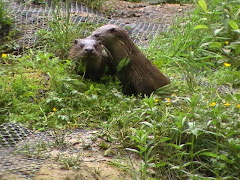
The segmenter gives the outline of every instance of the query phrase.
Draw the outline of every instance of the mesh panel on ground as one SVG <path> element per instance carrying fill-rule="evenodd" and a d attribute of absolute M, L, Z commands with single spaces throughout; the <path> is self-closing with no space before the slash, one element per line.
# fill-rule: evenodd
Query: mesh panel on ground
<path fill-rule="evenodd" d="M 70 12 L 71 17 L 71 21 L 77 24 L 87 22 L 91 22 L 98 25 L 105 24 L 115 24 L 120 26 L 124 28 L 129 34 L 133 38 L 134 42 L 140 45 L 146 45 L 146 40 L 150 39 L 154 36 L 158 34 L 167 30 L 168 25 L 163 23 L 161 24 L 145 22 L 138 22 L 126 23 L 119 21 L 121 20 L 110 19 L 102 14 L 93 9 L 76 2 L 71 3 L 67 7 L 65 3 L 58 7 L 52 3 L 44 5 L 29 5 L 18 3 L 14 1 L 6 1 L 6 5 L 8 8 L 10 13 L 14 19 L 16 26 L 20 28 L 22 33 L 21 37 L 17 42 L 23 46 L 23 48 L 32 46 L 36 42 L 37 38 L 35 32 L 40 29 L 49 29 L 48 22 L 51 21 L 55 14 L 65 14 Z"/>
<path fill-rule="evenodd" d="M 17 178 L 30 178 L 34 176 L 34 173 L 38 171 L 43 161 L 47 158 L 46 154 L 40 154 L 44 149 L 45 151 L 49 148 L 52 141 L 51 136 L 46 133 L 36 133 L 18 124 L 12 123 L 5 123 L 0 125 L 0 177 L 9 174 L 13 174 L 17 176 Z"/>

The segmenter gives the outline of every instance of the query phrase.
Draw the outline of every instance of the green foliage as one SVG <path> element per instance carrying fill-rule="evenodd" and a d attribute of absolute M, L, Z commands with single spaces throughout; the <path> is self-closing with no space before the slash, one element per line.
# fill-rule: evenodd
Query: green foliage
<path fill-rule="evenodd" d="M 126 0 L 124 1 L 133 2 L 149 2 L 151 4 L 166 3 L 192 3 L 195 1 L 193 0 Z"/>
<path fill-rule="evenodd" d="M 107 86 L 113 91 L 109 91 L 103 84 L 97 84 L 87 80 L 83 80 L 83 78 L 69 72 L 71 64 L 68 60 L 64 61 L 61 61 L 53 55 L 53 54 L 41 51 L 35 52 L 31 51 L 23 56 L 18 56 L 17 61 L 8 68 L 8 65 L 1 65 L 6 67 L 1 71 L 2 77 L 0 81 L 1 86 L 1 104 L 1 121 L 4 122 L 10 121 L 15 122 L 21 122 L 40 130 L 47 128 L 58 127 L 60 128 L 68 126 L 85 126 L 86 123 L 90 125 L 92 120 L 92 125 L 100 121 L 106 120 L 109 112 L 109 108 L 113 105 L 107 102 L 108 100 L 116 102 L 112 100 L 117 95 L 115 87 L 120 88 L 118 84 L 110 81 Z M 105 99 L 104 94 L 111 99 Z M 102 98 L 98 99 L 100 95 Z"/>
<path fill-rule="evenodd" d="M 133 2 L 141 2 L 141 0 L 126 0 L 124 1 Z"/>
<path fill-rule="evenodd" d="M 95 9 L 101 9 L 102 6 L 104 1 L 107 1 L 105 0 L 78 0 L 78 1 L 87 5 Z"/>
<path fill-rule="evenodd" d="M 7 54 L 3 57 L 0 66 L 0 122 L 21 122 L 34 129 L 42 130 L 51 129 L 56 129 L 56 146 L 65 145 L 65 129 L 72 128 L 98 128 L 103 129 L 108 143 L 116 143 L 129 154 L 136 153 L 140 160 L 139 167 L 132 167 L 137 179 L 238 179 L 240 166 L 240 94 L 239 87 L 240 83 L 239 60 L 239 3 L 235 1 L 220 0 L 216 1 L 207 1 L 201 0 L 196 2 L 196 9 L 183 19 L 177 21 L 168 32 L 154 39 L 148 48 L 143 50 L 150 60 L 171 78 L 171 84 L 160 89 L 150 97 L 143 98 L 123 95 L 118 81 L 113 77 L 105 77 L 98 83 L 85 79 L 81 76 L 76 75 L 72 70 L 72 65 L 70 61 L 57 56 L 66 57 L 73 38 L 82 36 L 81 30 L 89 27 L 85 24 L 81 25 L 79 29 L 70 22 L 68 15 L 63 17 L 56 14 L 56 20 L 51 23 L 52 32 L 38 31 L 42 38 L 41 45 L 47 45 L 40 50 L 33 49 L 16 56 Z M 79 157 L 58 160 L 64 169 L 70 169 L 79 166 Z M 119 64 L 119 70 L 127 63 L 126 59 Z M 101 147 L 107 148 L 103 141 Z"/>
<path fill-rule="evenodd" d="M 156 65 L 160 67 L 164 64 L 169 67 L 168 73 L 173 73 L 170 76 L 174 77 L 174 84 L 185 79 L 185 84 L 178 84 L 179 88 L 177 92 L 178 96 L 173 96 L 166 100 L 165 109 L 162 104 L 157 104 L 153 107 L 151 102 L 152 113 L 155 114 L 156 109 L 162 109 L 162 114 L 156 117 L 148 116 L 147 123 L 140 121 L 139 126 L 134 127 L 126 136 L 130 138 L 133 142 L 129 145 L 127 149 L 138 154 L 144 162 L 139 171 L 149 177 L 152 169 L 156 169 L 157 179 L 165 178 L 164 174 L 171 174 L 171 177 L 176 177 L 179 179 L 191 178 L 189 179 L 220 178 L 237 179 L 240 175 L 237 170 L 239 167 L 239 154 L 235 154 L 239 146 L 239 124 L 239 83 L 240 75 L 238 70 L 240 57 L 238 53 L 239 43 L 239 37 L 238 33 L 239 23 L 239 3 L 236 1 L 212 1 L 208 2 L 201 0 L 197 2 L 197 6 L 192 15 L 184 19 L 185 23 L 178 22 L 173 26 L 169 33 L 154 40 L 147 52 Z M 232 94 L 228 94 L 219 87 L 229 87 L 237 88 Z M 236 148 L 234 151 L 230 148 L 229 139 L 233 140 Z M 183 77 L 178 77 L 178 72 L 182 72 Z M 142 106 L 142 115 L 146 111 Z M 142 121 L 146 121 L 146 117 L 141 117 Z M 209 82 L 204 85 L 204 79 Z M 139 133 L 142 134 L 138 139 Z M 148 161 L 144 159 L 146 156 Z"/>
<path fill-rule="evenodd" d="M 55 54 L 59 56 L 63 59 L 67 57 L 70 46 L 71 46 L 74 39 L 82 37 L 84 32 L 83 30 L 89 29 L 90 30 L 94 28 L 95 26 L 90 23 L 82 23 L 77 25 L 72 22 L 70 18 L 70 14 L 67 2 L 66 5 L 66 9 L 67 9 L 66 13 L 60 13 L 61 9 L 61 8 L 58 3 L 56 3 L 55 10 L 53 13 L 54 19 L 50 22 L 50 26 L 51 30 L 50 31 L 41 29 L 37 32 L 37 36 L 39 37 L 38 41 L 36 45 L 41 46 L 45 45 L 44 48 L 48 49 L 48 52 L 54 52 Z"/>
<path fill-rule="evenodd" d="M 127 65 L 129 64 L 130 60 L 128 59 L 123 59 L 118 63 L 117 68 L 117 72 L 121 71 L 122 69 L 123 68 Z"/>
<path fill-rule="evenodd" d="M 0 2 L 0 37 L 1 35 L 0 41 L 2 38 L 2 37 L 7 35 L 10 30 L 10 29 L 12 25 L 12 20 L 9 15 L 8 15 L 4 4 L 2 0 Z"/>
<path fill-rule="evenodd" d="M 58 161 L 61 166 L 61 169 L 67 170 L 74 169 L 78 169 L 80 168 L 81 160 L 82 162 L 81 157 L 81 156 L 79 153 L 77 156 L 73 156 L 73 155 L 69 157 L 64 157 L 59 154 L 60 155 L 55 158 L 56 160 L 57 161 Z"/>
<path fill-rule="evenodd" d="M 216 4 L 211 4 L 217 6 L 217 8 L 212 9 L 208 7 L 207 3 L 203 0 L 199 0 L 198 5 L 200 6 L 200 10 L 199 14 L 201 14 L 202 18 L 198 23 L 202 24 L 194 25 L 194 29 L 200 33 L 206 34 L 207 33 L 211 34 L 211 36 L 204 40 L 200 45 L 202 49 L 215 53 L 217 52 L 219 56 L 218 58 L 220 63 L 229 62 L 233 64 L 238 66 L 240 65 L 238 60 L 240 55 L 240 40 L 239 42 L 240 35 L 239 23 L 240 24 L 239 16 L 240 10 L 239 12 L 240 5 L 238 1 L 230 1 L 232 2 L 227 1 L 219 2 Z"/>
<path fill-rule="evenodd" d="M 58 17 L 56 14 L 56 18 L 50 23 L 51 31 L 44 30 L 40 30 L 37 32 L 37 36 L 39 37 L 38 41 L 36 45 L 40 47 L 43 46 L 42 48 L 48 49 L 48 52 L 52 52 L 59 56 L 63 59 L 67 57 L 68 56 L 68 52 L 71 46 L 74 39 L 83 37 L 83 33 L 84 33 L 83 29 L 92 29 L 96 26 L 90 23 L 82 23 L 78 25 L 73 25 L 69 18 L 70 17 L 67 17 L 67 21 L 64 17 Z"/>

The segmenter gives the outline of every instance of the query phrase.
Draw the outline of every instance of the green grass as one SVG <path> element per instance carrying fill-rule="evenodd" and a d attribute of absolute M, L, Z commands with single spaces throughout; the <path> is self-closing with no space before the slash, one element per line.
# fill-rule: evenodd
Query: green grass
<path fill-rule="evenodd" d="M 183 19 L 178 19 L 168 33 L 162 35 L 153 40 L 148 49 L 143 50 L 150 60 L 166 74 L 171 78 L 171 85 L 161 89 L 148 98 L 141 98 L 123 95 L 118 80 L 113 77 L 106 77 L 99 83 L 93 82 L 75 74 L 71 68 L 71 63 L 67 58 L 67 53 L 72 41 L 76 36 L 77 28 L 67 20 L 62 19 L 53 24 L 54 32 L 40 32 L 43 41 L 45 46 L 39 50 L 31 49 L 18 56 L 9 54 L 1 58 L 0 71 L 0 121 L 22 123 L 36 130 L 76 128 L 99 128 L 104 130 L 106 137 L 111 144 L 120 143 L 120 148 L 129 154 L 136 153 L 142 161 L 138 169 L 134 170 L 133 174 L 137 172 L 136 179 L 214 179 L 239 179 L 240 175 L 240 92 L 239 88 L 240 82 L 239 62 L 240 54 L 239 27 L 240 27 L 239 12 L 239 1 L 216 0 L 206 2 L 201 0 L 196 2 L 196 9 Z M 95 26 L 83 26 L 79 30 L 89 27 L 91 31 Z"/>
<path fill-rule="evenodd" d="M 192 3 L 195 1 L 193 0 L 123 0 L 125 1 L 132 2 L 136 2 L 141 3 L 139 2 L 144 2 L 157 3 L 155 4 L 160 3 Z"/>
<path fill-rule="evenodd" d="M 95 9 L 101 9 L 102 6 L 104 2 L 105 1 L 107 0 L 78 0 L 78 2 L 83 3 Z"/>
<path fill-rule="evenodd" d="M 13 21 L 10 17 L 6 11 L 6 8 L 2 0 L 0 2 L 0 42 L 1 40 L 0 45 L 2 45 L 2 41 L 4 40 L 4 36 L 8 35 L 9 32 L 12 26 Z"/>

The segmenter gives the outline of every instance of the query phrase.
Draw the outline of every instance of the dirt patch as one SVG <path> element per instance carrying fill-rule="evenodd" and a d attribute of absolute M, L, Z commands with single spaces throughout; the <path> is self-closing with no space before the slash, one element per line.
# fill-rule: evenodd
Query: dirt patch
<path fill-rule="evenodd" d="M 105 2 L 104 6 L 103 11 L 108 13 L 109 18 L 117 19 L 122 21 L 126 23 L 142 22 L 161 23 L 167 24 L 171 24 L 176 17 L 183 16 L 186 12 L 191 10 L 194 6 L 191 4 L 169 4 L 151 5 L 147 3 L 133 3 L 124 1 L 114 0 L 110 0 Z"/>
<path fill-rule="evenodd" d="M 113 160 L 117 158 L 114 156 L 110 157 L 102 150 L 100 145 L 104 141 L 98 137 L 100 131 L 96 130 L 80 130 L 70 134 L 66 138 L 67 146 L 64 150 L 54 149 L 49 152 L 50 158 L 45 161 L 39 172 L 35 176 L 34 180 L 63 180 L 67 179 L 72 180 L 76 179 L 81 180 L 115 180 L 124 179 L 128 180 L 132 179 L 130 175 L 115 166 L 111 165 Z M 128 161 L 120 160 L 125 166 L 129 166 Z"/>
<path fill-rule="evenodd" d="M 25 180 L 30 178 L 36 180 L 82 180 L 117 180 L 121 179 L 128 180 L 132 179 L 133 167 L 136 168 L 139 163 L 136 157 L 129 154 L 127 157 L 126 152 L 120 150 L 117 144 L 115 143 L 106 142 L 103 137 L 102 130 L 76 130 L 66 133 L 66 131 L 60 131 L 55 138 L 56 134 L 49 132 L 49 139 L 41 139 L 41 135 L 35 137 L 31 135 L 31 138 L 20 142 L 17 146 L 18 150 L 12 153 L 6 153 L 6 156 L 2 160 L 4 164 L 0 165 L 1 169 L 0 174 L 0 179 L 6 180 L 9 179 L 13 180 L 17 179 Z M 64 139 L 61 143 L 56 144 L 57 139 Z M 41 143 L 43 150 L 39 149 Z"/>
<path fill-rule="evenodd" d="M 116 180 L 123 179 L 128 180 L 132 179 L 132 178 L 123 173 L 119 170 L 109 165 L 105 162 L 94 162 L 90 163 L 83 163 L 78 169 L 74 170 L 71 170 L 61 169 L 60 165 L 48 163 L 42 166 L 42 167 L 39 172 L 34 179 L 35 180 L 50 180 L 48 179 L 55 180 L 67 180 L 65 179 L 72 180 Z"/>

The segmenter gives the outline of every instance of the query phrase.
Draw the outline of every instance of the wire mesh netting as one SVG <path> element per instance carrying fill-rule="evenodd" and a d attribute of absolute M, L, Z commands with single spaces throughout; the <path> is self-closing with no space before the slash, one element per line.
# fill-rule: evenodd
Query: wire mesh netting
<path fill-rule="evenodd" d="M 158 34 L 167 30 L 168 25 L 163 23 L 136 22 L 128 23 L 123 22 L 119 20 L 111 19 L 99 12 L 80 3 L 74 2 L 67 4 L 61 4 L 57 6 L 52 3 L 48 3 L 43 5 L 39 5 L 25 4 L 13 1 L 9 1 L 5 0 L 7 9 L 8 7 L 9 14 L 11 14 L 14 19 L 15 25 L 21 29 L 22 34 L 20 39 L 18 43 L 25 47 L 29 47 L 36 42 L 37 38 L 35 32 L 40 29 L 45 29 L 49 30 L 48 22 L 53 19 L 53 14 L 57 12 L 63 14 L 70 13 L 71 21 L 76 24 L 88 22 L 92 22 L 97 25 L 98 24 L 115 24 L 125 28 L 125 29 L 137 44 L 145 44 L 144 42 L 149 39 Z M 89 33 L 88 31 L 84 34 Z"/>
<path fill-rule="evenodd" d="M 27 179 L 33 177 L 35 172 L 37 172 L 41 166 L 41 165 L 47 156 L 39 153 L 39 150 L 48 147 L 52 141 L 50 135 L 46 133 L 35 133 L 32 131 L 19 124 L 11 123 L 4 123 L 0 125 L 0 177 L 9 174 L 15 174 L 17 178 L 23 178 Z"/>

